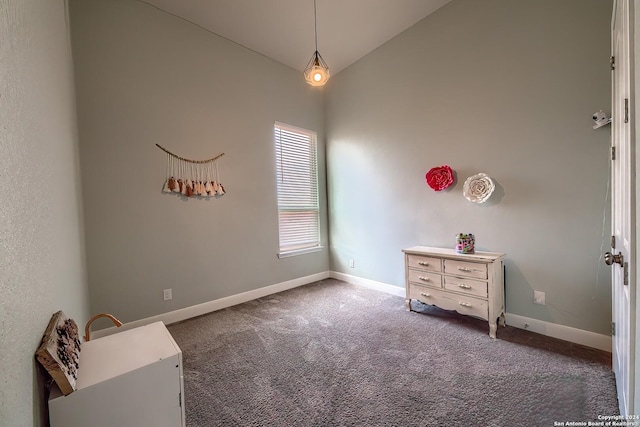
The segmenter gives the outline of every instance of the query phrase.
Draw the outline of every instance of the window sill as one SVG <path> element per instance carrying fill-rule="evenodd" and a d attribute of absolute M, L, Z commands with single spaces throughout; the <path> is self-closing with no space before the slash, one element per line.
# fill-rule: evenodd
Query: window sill
<path fill-rule="evenodd" d="M 294 256 L 306 254 L 322 251 L 324 248 L 324 246 L 317 246 L 319 247 L 308 248 L 278 253 L 278 255 L 277 255 L 279 259 L 286 258 Z"/>

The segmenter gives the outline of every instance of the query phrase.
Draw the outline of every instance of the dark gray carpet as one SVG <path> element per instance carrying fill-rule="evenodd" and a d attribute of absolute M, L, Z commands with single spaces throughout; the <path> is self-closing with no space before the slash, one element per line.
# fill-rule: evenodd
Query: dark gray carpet
<path fill-rule="evenodd" d="M 613 415 L 618 413 L 610 354 L 510 327 L 499 327 L 497 340 L 490 339 L 486 322 L 416 303 L 413 307 L 422 312 L 407 312 L 402 298 L 329 279 L 172 325 L 168 328 L 183 351 L 187 423 L 189 427 L 236 426 L 553 426 L 555 421 L 596 421 L 598 415 Z"/>

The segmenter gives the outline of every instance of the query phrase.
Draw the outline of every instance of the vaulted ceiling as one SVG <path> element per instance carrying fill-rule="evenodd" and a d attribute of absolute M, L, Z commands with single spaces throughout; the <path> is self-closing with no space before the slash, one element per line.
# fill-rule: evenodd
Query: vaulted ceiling
<path fill-rule="evenodd" d="M 207 30 L 300 71 L 304 69 L 315 50 L 314 31 L 314 0 L 140 0 L 199 26 Z M 316 0 L 318 49 L 334 74 L 350 65 L 365 55 L 452 0 Z"/>

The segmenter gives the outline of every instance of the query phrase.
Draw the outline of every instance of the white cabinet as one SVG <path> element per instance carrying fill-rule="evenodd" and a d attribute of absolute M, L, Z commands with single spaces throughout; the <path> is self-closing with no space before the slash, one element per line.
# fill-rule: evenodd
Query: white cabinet
<path fill-rule="evenodd" d="M 83 343 L 81 347 L 77 384 L 77 389 L 65 397 L 54 385 L 49 398 L 50 427 L 140 427 L 144 426 L 163 427 L 185 426 L 182 355 L 178 346 L 162 322 L 151 324 Z"/>
<path fill-rule="evenodd" d="M 492 338 L 496 337 L 497 324 L 498 318 L 501 325 L 505 327 L 504 308 L 504 284 L 503 261 L 505 254 L 500 253 L 477 251 L 472 254 L 459 254 L 454 249 L 417 246 L 402 250 L 405 254 L 406 298 L 407 309 L 411 310 L 410 301 L 413 299 L 448 310 L 454 310 L 462 314 L 478 317 L 488 321 L 489 325 L 489 334 Z"/>

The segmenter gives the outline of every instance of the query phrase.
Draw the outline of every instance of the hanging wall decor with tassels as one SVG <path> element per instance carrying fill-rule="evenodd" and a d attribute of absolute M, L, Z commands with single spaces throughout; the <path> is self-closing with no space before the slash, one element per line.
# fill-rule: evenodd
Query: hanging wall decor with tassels
<path fill-rule="evenodd" d="M 180 157 L 172 153 L 158 144 L 155 145 L 161 149 L 167 154 L 167 162 L 166 179 L 162 191 L 166 193 L 178 193 L 187 197 L 194 197 L 198 196 L 203 197 L 221 196 L 226 193 L 224 188 L 220 181 L 219 176 L 218 159 L 225 155 L 223 153 L 213 158 L 205 160 L 192 160 Z"/>

